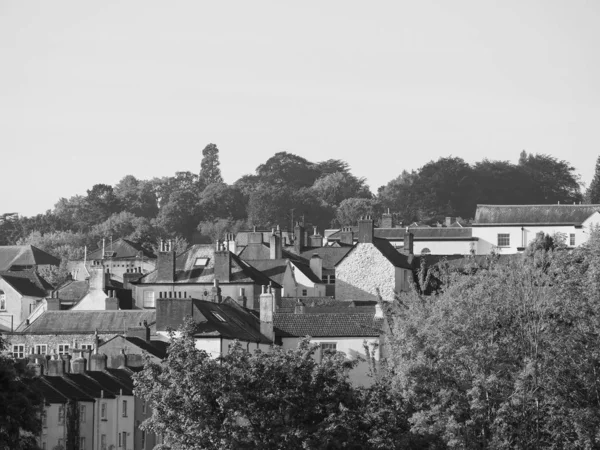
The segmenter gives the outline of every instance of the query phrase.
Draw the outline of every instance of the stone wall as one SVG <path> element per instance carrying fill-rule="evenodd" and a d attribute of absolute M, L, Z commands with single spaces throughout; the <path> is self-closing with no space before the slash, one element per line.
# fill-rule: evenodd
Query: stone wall
<path fill-rule="evenodd" d="M 377 300 L 377 288 L 384 300 L 393 300 L 396 286 L 396 279 L 395 268 L 389 261 L 372 243 L 359 243 L 336 267 L 336 277 L 335 298 L 341 300 Z"/>
<path fill-rule="evenodd" d="M 69 354 L 73 349 L 80 348 L 83 344 L 90 345 L 94 345 L 94 333 L 82 334 L 72 334 L 74 333 L 62 334 L 58 333 L 52 334 L 26 334 L 6 333 L 4 336 L 8 344 L 8 350 L 12 352 L 12 346 L 19 344 L 25 345 L 25 354 L 31 353 L 31 349 L 38 345 L 47 345 L 47 354 L 53 355 L 55 349 L 58 354 L 58 346 L 62 344 L 69 344 Z M 100 343 L 106 342 L 108 340 L 117 335 L 117 333 L 99 333 Z"/>

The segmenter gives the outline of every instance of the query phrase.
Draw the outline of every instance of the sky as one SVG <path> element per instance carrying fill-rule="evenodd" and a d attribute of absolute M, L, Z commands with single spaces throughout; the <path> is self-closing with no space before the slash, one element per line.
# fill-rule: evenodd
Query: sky
<path fill-rule="evenodd" d="M 253 0 L 218 2 L 157 0 L 0 0 L 0 202 L 0 211 L 32 215 L 50 210 L 60 198 L 82 195 L 96 183 L 115 184 L 128 173 L 142 179 L 172 175 L 177 171 L 199 172 L 203 148 L 210 142 L 219 146 L 222 175 L 228 184 L 251 172 L 277 152 L 288 151 L 315 162 L 334 158 L 347 161 L 355 175 L 365 177 L 373 192 L 406 170 L 414 170 L 439 157 L 456 156 L 472 164 L 485 158 L 516 162 L 521 151 L 547 154 L 570 162 L 588 185 L 600 150 L 600 4 L 597 0 L 456 0 L 452 1 L 400 0 L 371 2 L 347 0 L 289 2 Z"/>

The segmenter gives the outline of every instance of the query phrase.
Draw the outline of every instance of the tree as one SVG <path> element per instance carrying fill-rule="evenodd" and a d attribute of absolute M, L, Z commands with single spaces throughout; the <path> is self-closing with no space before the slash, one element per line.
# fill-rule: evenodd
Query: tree
<path fill-rule="evenodd" d="M 378 189 L 378 198 L 381 203 L 383 208 L 387 208 L 399 215 L 404 223 L 411 223 L 420 219 L 419 206 L 418 198 L 412 186 L 419 175 L 415 171 L 409 172 L 404 170 L 399 176 Z"/>
<path fill-rule="evenodd" d="M 203 157 L 201 163 L 201 168 L 199 176 L 199 182 L 201 189 L 213 183 L 223 183 L 223 180 L 220 169 L 219 154 L 219 150 L 215 144 L 210 143 L 202 150 Z"/>
<path fill-rule="evenodd" d="M 312 188 L 316 195 L 320 199 L 330 206 L 337 207 L 344 200 L 350 198 L 371 198 L 372 195 L 364 179 L 360 179 L 348 173 L 340 172 L 335 172 L 324 176 L 316 180 Z"/>
<path fill-rule="evenodd" d="M 376 200 L 361 198 L 350 198 L 341 202 L 336 212 L 336 221 L 339 226 L 352 226 L 356 224 L 360 218 L 368 215 L 373 217 L 377 217 L 381 215 L 381 209 L 380 205 Z"/>
<path fill-rule="evenodd" d="M 40 414 L 43 404 L 43 399 L 40 393 L 36 388 L 34 376 L 27 366 L 25 360 L 15 360 L 6 356 L 3 352 L 6 348 L 6 343 L 0 335 L 0 450 L 33 450 L 37 449 L 36 441 L 41 429 L 41 419 Z"/>
<path fill-rule="evenodd" d="M 139 217 L 152 218 L 156 217 L 158 210 L 158 204 L 155 191 L 151 182 L 140 180 L 131 175 L 127 175 L 115 186 L 114 193 L 121 203 L 123 209 Z"/>
<path fill-rule="evenodd" d="M 208 220 L 227 219 L 239 220 L 246 218 L 246 206 L 243 194 L 239 189 L 221 182 L 210 184 L 203 190 L 199 197 L 199 201 L 198 206 L 204 218 Z"/>
<path fill-rule="evenodd" d="M 236 221 L 229 219 L 216 219 L 218 220 L 200 222 L 197 228 L 201 233 L 206 243 L 214 243 L 218 240 L 224 239 L 227 232 L 237 234 L 238 231 L 246 226 L 245 221 Z"/>
<path fill-rule="evenodd" d="M 596 164 L 594 176 L 589 187 L 587 195 L 588 199 L 591 204 L 596 204 L 600 203 L 600 155 L 597 159 Z"/>
<path fill-rule="evenodd" d="M 160 363 L 148 363 L 142 372 L 134 376 L 137 394 L 152 404 L 153 414 L 141 427 L 164 436 L 167 443 L 177 449 L 218 448 L 227 449 L 244 448 L 278 449 L 283 445 L 290 449 L 313 448 L 363 448 L 364 432 L 359 425 L 361 407 L 360 396 L 349 380 L 347 372 L 354 365 L 343 354 L 325 351 L 321 362 L 314 356 L 318 346 L 303 340 L 296 349 L 286 349 L 276 346 L 269 352 L 248 352 L 238 343 L 234 344 L 227 355 L 214 359 L 194 346 L 194 324 L 188 322 L 183 329 L 181 338 L 173 338 L 167 359 Z"/>
<path fill-rule="evenodd" d="M 486 204 L 526 204 L 529 192 L 533 189 L 532 180 L 522 168 L 507 161 L 492 161 L 486 159 L 475 164 L 473 171 L 476 187 L 477 197 L 477 203 Z"/>
<path fill-rule="evenodd" d="M 270 184 L 280 186 L 286 186 L 294 189 L 301 188 L 307 188 L 313 185 L 316 180 L 321 174 L 315 165 L 304 158 L 287 152 L 279 152 L 270 158 L 256 169 L 256 173 L 262 183 Z"/>
<path fill-rule="evenodd" d="M 199 198 L 196 193 L 192 191 L 182 189 L 172 192 L 169 196 L 168 202 L 162 206 L 156 219 L 152 223 L 161 230 L 161 234 L 172 237 L 179 236 L 190 239 L 200 220 L 197 203 Z"/>

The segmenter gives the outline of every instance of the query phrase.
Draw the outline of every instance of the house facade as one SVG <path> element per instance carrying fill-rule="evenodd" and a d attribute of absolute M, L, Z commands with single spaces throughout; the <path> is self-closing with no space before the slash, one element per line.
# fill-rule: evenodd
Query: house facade
<path fill-rule="evenodd" d="M 27 270 L 0 272 L 0 331 L 14 331 L 22 324 L 24 324 L 27 319 L 51 292 L 54 288 L 32 269 Z"/>

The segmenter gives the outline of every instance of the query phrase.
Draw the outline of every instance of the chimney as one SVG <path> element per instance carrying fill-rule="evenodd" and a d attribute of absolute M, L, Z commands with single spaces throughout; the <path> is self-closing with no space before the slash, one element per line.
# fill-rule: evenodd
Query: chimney
<path fill-rule="evenodd" d="M 32 359 L 27 365 L 27 366 L 35 376 L 41 376 L 43 372 L 43 367 L 37 359 Z"/>
<path fill-rule="evenodd" d="M 303 302 L 299 299 L 298 299 L 296 304 L 295 307 L 294 313 L 297 314 L 304 314 L 305 312 L 305 306 Z"/>
<path fill-rule="evenodd" d="M 217 242 L 217 249 L 214 254 L 214 278 L 219 281 L 223 283 L 229 283 L 231 276 L 231 254 L 228 249 L 224 249 L 220 242 Z"/>
<path fill-rule="evenodd" d="M 212 286 L 211 292 L 211 296 L 212 302 L 216 303 L 220 303 L 222 302 L 222 298 L 221 289 L 219 286 L 219 279 L 215 278 L 213 288 Z"/>
<path fill-rule="evenodd" d="M 97 353 L 96 354 L 92 354 L 90 357 L 90 371 L 103 371 L 106 369 L 107 365 L 107 357 L 105 354 Z"/>
<path fill-rule="evenodd" d="M 58 354 L 54 354 L 52 359 L 48 360 L 48 367 L 47 376 L 64 376 L 64 359 L 60 358 Z"/>
<path fill-rule="evenodd" d="M 351 245 L 355 244 L 354 243 L 354 234 L 351 227 L 344 227 L 346 228 L 342 228 L 340 235 L 340 243 Z"/>
<path fill-rule="evenodd" d="M 131 282 L 135 282 L 145 274 L 138 272 L 130 272 L 128 273 L 124 273 L 123 276 L 123 288 L 128 290 L 132 290 Z"/>
<path fill-rule="evenodd" d="M 70 373 L 71 367 L 71 362 L 70 362 L 72 358 L 70 354 L 64 354 L 59 356 L 59 358 L 63 360 L 63 364 L 64 372 L 66 373 Z"/>
<path fill-rule="evenodd" d="M 75 374 L 85 374 L 87 362 L 83 355 L 72 360 L 71 364 L 72 368 L 71 372 Z"/>
<path fill-rule="evenodd" d="M 47 311 L 59 311 L 60 309 L 60 299 L 56 297 L 52 297 L 54 298 L 48 298 L 46 299 L 47 305 Z"/>
<path fill-rule="evenodd" d="M 359 220 L 358 243 L 373 243 L 373 221 L 369 215 Z"/>
<path fill-rule="evenodd" d="M 317 253 L 313 254 L 310 260 L 310 268 L 313 273 L 322 281 L 322 277 L 323 267 L 322 259 Z"/>
<path fill-rule="evenodd" d="M 383 309 L 382 306 L 381 302 L 377 302 L 375 306 L 375 313 L 374 318 L 377 319 L 383 319 L 384 317 Z"/>
<path fill-rule="evenodd" d="M 105 299 L 105 310 L 110 311 L 114 311 L 119 309 L 119 303 L 118 298 L 114 297 L 115 296 L 110 296 Z"/>
<path fill-rule="evenodd" d="M 251 231 L 248 235 L 248 244 L 261 244 L 263 241 L 263 233 L 259 231 L 256 231 L 256 227 L 254 227 L 252 233 Z"/>
<path fill-rule="evenodd" d="M 124 349 L 121 349 L 119 353 L 118 354 L 111 357 L 110 366 L 112 368 L 128 367 L 127 366 L 127 356 Z"/>
<path fill-rule="evenodd" d="M 144 358 L 142 354 L 128 354 L 127 357 L 127 367 L 143 367 L 144 365 Z"/>
<path fill-rule="evenodd" d="M 274 296 L 271 288 L 267 286 L 263 286 L 262 292 L 259 298 L 260 308 L 260 330 L 263 335 L 272 341 L 274 341 L 274 330 L 273 326 L 275 306 L 275 296 Z"/>
<path fill-rule="evenodd" d="M 382 216 L 381 224 L 381 228 L 393 228 L 395 227 L 394 218 L 393 214 L 391 214 L 389 208 L 388 209 L 386 214 L 385 212 Z"/>
<path fill-rule="evenodd" d="M 246 307 L 246 302 L 245 289 L 243 288 L 239 288 L 239 295 L 237 299 L 237 301 L 238 305 L 242 307 Z"/>
<path fill-rule="evenodd" d="M 233 253 L 236 253 L 236 243 L 235 238 L 233 233 L 227 233 L 226 236 L 226 249 Z"/>
<path fill-rule="evenodd" d="M 445 217 L 445 225 L 446 227 L 450 227 L 456 220 L 456 217 Z"/>
<path fill-rule="evenodd" d="M 309 239 L 310 241 L 309 246 L 312 247 L 322 247 L 323 245 L 323 237 L 318 233 L 316 225 L 313 230 L 313 234 Z"/>
<path fill-rule="evenodd" d="M 303 249 L 304 231 L 304 227 L 300 225 L 300 224 L 298 221 L 294 229 L 294 249 L 297 255 L 301 253 Z"/>
<path fill-rule="evenodd" d="M 162 282 L 173 283 L 175 280 L 175 267 L 176 257 L 175 252 L 172 248 L 172 241 L 165 242 L 161 240 L 156 264 L 157 276 L 157 281 Z"/>
<path fill-rule="evenodd" d="M 413 245 L 414 239 L 414 235 L 410 232 L 406 232 L 404 236 L 404 242 L 403 253 L 407 255 L 412 255 L 414 251 L 414 247 Z"/>
<path fill-rule="evenodd" d="M 144 320 L 144 322 L 139 324 L 139 326 L 135 327 L 129 327 L 127 330 L 127 337 L 135 337 L 143 340 L 148 343 L 150 343 L 150 328 L 148 325 L 147 321 Z"/>
<path fill-rule="evenodd" d="M 282 247 L 281 236 L 279 235 L 274 231 L 270 238 L 270 259 L 281 259 L 282 257 Z"/>

